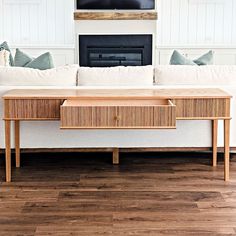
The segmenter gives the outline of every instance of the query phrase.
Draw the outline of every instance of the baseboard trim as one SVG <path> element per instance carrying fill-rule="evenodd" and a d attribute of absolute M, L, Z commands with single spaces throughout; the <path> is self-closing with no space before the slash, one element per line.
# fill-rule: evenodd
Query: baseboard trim
<path fill-rule="evenodd" d="M 151 147 L 152 148 L 121 148 L 118 150 L 122 153 L 137 152 L 208 152 L 212 151 L 212 148 L 208 147 L 159 147 L 155 148 Z M 114 148 L 23 148 L 22 150 L 21 148 L 21 153 L 58 153 L 83 152 L 112 152 Z M 218 151 L 219 152 L 224 152 L 224 148 L 219 146 Z M 236 147 L 231 147 L 230 150 L 232 152 L 236 152 Z M 5 153 L 5 149 L 0 149 L 0 154 L 4 154 Z M 14 153 L 14 149 L 12 149 L 13 154 Z"/>

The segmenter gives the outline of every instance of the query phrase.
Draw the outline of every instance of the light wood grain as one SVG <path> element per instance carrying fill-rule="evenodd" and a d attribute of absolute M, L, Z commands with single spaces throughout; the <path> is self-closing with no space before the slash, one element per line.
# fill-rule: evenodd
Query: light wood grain
<path fill-rule="evenodd" d="M 6 156 L 7 169 L 6 178 L 9 181 L 11 175 L 9 157 L 10 150 L 9 141 L 10 129 L 7 122 L 11 120 L 59 120 L 61 117 L 61 127 L 69 129 L 88 129 L 92 128 L 96 129 L 100 128 L 115 129 L 160 129 L 175 128 L 176 119 L 183 119 L 204 120 L 204 119 L 215 120 L 224 119 L 225 153 L 225 180 L 229 180 L 229 136 L 230 114 L 230 102 L 231 96 L 227 93 L 219 89 L 119 89 L 83 90 L 77 89 L 59 90 L 55 89 L 43 90 L 33 90 L 13 90 L 4 95 L 4 118 L 6 122 L 6 128 L 5 132 L 7 145 Z M 216 133 L 214 128 L 213 137 L 213 163 L 216 162 Z M 19 143 L 16 142 L 16 154 L 19 155 Z M 18 139 L 19 135 L 16 130 L 16 139 Z M 19 126 L 15 125 L 17 130 Z"/>
<path fill-rule="evenodd" d="M 117 117 L 118 115 L 117 121 L 117 125 L 119 128 L 132 127 L 154 127 L 154 107 L 149 107 L 141 106 L 135 107 L 137 106 L 130 106 L 124 107 L 120 106 L 119 108 L 118 106 L 118 112 Z"/>
<path fill-rule="evenodd" d="M 113 164 L 115 165 L 119 164 L 119 148 L 114 148 L 113 151 Z"/>
<path fill-rule="evenodd" d="M 54 99 L 50 100 L 46 99 L 14 99 L 6 101 L 8 105 L 8 109 L 6 110 L 5 108 L 5 115 L 4 119 L 19 120 L 41 120 L 41 119 L 45 120 L 49 119 L 50 120 L 59 120 L 60 118 L 60 106 L 63 102 L 65 100 L 58 99 Z"/>
<path fill-rule="evenodd" d="M 82 107 L 64 107 L 64 105 L 61 109 L 61 128 L 86 128 L 84 127 L 90 128 L 104 128 L 115 127 L 116 125 L 116 119 L 115 121 L 116 113 L 116 107 Z"/>
<path fill-rule="evenodd" d="M 3 95 L 3 99 L 21 99 L 25 98 L 34 99 L 50 99 L 48 98 L 65 100 L 68 99 L 85 99 L 94 100 L 107 98 L 120 99 L 130 99 L 128 98 L 137 99 L 179 99 L 188 98 L 186 99 L 195 98 L 226 98 L 230 99 L 232 96 L 226 92 L 220 89 L 213 88 L 189 89 L 81 89 L 24 89 L 12 90 Z"/>
<path fill-rule="evenodd" d="M 91 101 L 85 100 L 69 100 L 65 101 L 61 108 L 61 128 L 67 128 L 71 129 L 82 128 L 110 128 L 144 128 L 174 128 L 176 123 L 175 110 L 175 106 L 167 100 L 120 100 L 108 99 L 106 100 L 97 100 Z"/>
<path fill-rule="evenodd" d="M 168 99 L 124 99 L 116 99 L 108 97 L 105 99 L 97 99 L 95 100 L 91 98 L 92 99 L 75 99 L 71 100 L 71 99 L 66 100 L 63 104 L 64 107 L 84 107 L 91 106 L 96 107 L 113 106 L 138 106 L 142 105 L 149 106 L 167 106 L 174 105 L 168 101 Z"/>
<path fill-rule="evenodd" d="M 15 151 L 16 167 L 19 168 L 20 166 L 20 121 L 16 121 L 14 122 L 15 130 L 15 136 L 14 134 L 15 138 L 14 136 L 15 140 Z"/>
<path fill-rule="evenodd" d="M 74 20 L 157 20 L 158 16 L 157 12 L 82 12 L 76 11 L 78 12 L 74 12 Z"/>
<path fill-rule="evenodd" d="M 172 101 L 176 106 L 176 117 L 178 117 L 178 119 L 183 119 L 187 118 L 188 119 L 196 117 L 197 118 L 205 118 L 203 119 L 210 118 L 217 118 L 221 117 L 230 118 L 229 101 L 229 99 L 211 98 L 205 99 L 207 98 L 196 98 L 194 99 L 173 99 Z"/>
<path fill-rule="evenodd" d="M 168 108 L 164 106 L 154 107 L 154 127 L 176 127 L 176 106 L 174 105 L 169 100 L 169 104 Z"/>
<path fill-rule="evenodd" d="M 216 167 L 217 165 L 217 145 L 218 129 L 218 120 L 213 120 L 212 123 L 212 143 L 213 159 L 213 167 Z"/>
<path fill-rule="evenodd" d="M 6 170 L 6 182 L 11 182 L 11 121 L 5 121 L 5 142 L 6 150 L 5 148 L 6 154 L 5 153 Z"/>
<path fill-rule="evenodd" d="M 230 153 L 229 149 L 231 148 L 229 148 L 230 142 L 230 120 L 224 120 L 224 150 L 225 148 L 224 153 L 224 177 L 225 181 L 229 181 L 229 176 L 230 160 Z"/>

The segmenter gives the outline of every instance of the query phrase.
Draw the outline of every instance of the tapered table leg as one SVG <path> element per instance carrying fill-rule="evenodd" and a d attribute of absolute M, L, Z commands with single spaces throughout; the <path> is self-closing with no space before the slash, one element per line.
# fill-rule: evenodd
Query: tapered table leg
<path fill-rule="evenodd" d="M 217 165 L 217 144 L 218 128 L 218 120 L 213 120 L 212 123 L 212 143 L 213 159 L 213 167 L 216 167 Z"/>
<path fill-rule="evenodd" d="M 20 121 L 15 121 L 15 155 L 16 167 L 19 168 L 20 166 Z"/>
<path fill-rule="evenodd" d="M 224 120 L 224 177 L 225 181 L 228 181 L 229 179 L 229 172 L 230 156 L 230 146 L 229 142 L 230 138 L 230 120 Z"/>
<path fill-rule="evenodd" d="M 11 134 L 10 136 L 11 130 L 11 121 L 7 120 L 5 120 L 5 152 L 6 168 L 6 182 L 11 182 Z"/>
<path fill-rule="evenodd" d="M 113 151 L 113 164 L 119 164 L 119 149 L 117 148 L 116 147 Z"/>

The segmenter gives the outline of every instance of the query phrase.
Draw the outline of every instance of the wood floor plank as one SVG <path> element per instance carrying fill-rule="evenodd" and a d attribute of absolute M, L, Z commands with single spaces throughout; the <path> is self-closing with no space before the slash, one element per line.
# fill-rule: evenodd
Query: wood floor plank
<path fill-rule="evenodd" d="M 15 225 L 10 225 L 12 226 L 6 225 L 1 225 L 0 230 L 0 236 L 14 236 L 19 235 L 34 236 L 36 231 L 36 227 L 34 226 Z"/>
<path fill-rule="evenodd" d="M 130 192 L 122 191 L 98 191 L 94 192 L 88 191 L 60 191 L 58 200 L 61 201 L 76 202 L 74 201 L 83 202 L 95 201 L 124 200 L 134 200 L 132 199 L 141 200 L 146 200 L 144 201 L 152 200 L 164 202 L 166 201 L 169 202 L 212 202 L 212 201 L 216 202 L 220 201 L 220 202 L 224 201 L 224 200 L 220 192 L 211 192 L 207 191 L 203 192 L 191 191 L 134 191 Z"/>
<path fill-rule="evenodd" d="M 217 225 L 219 227 L 225 227 L 225 226 L 233 228 L 236 224 L 236 220 L 235 213 L 217 213 L 219 214 L 213 213 L 188 213 L 183 212 L 182 214 L 178 213 L 178 218 L 177 214 L 161 212 L 136 212 L 126 213 L 120 212 L 122 213 L 114 213 L 113 218 L 114 226 L 121 227 L 139 227 L 139 225 L 143 225 L 140 227 L 151 227 L 149 228 L 158 227 L 166 227 L 164 228 L 173 227 L 183 227 L 184 225 L 187 227 L 213 227 Z"/>
<path fill-rule="evenodd" d="M 150 236 L 174 235 L 179 236 L 218 236 L 229 235 L 236 236 L 236 155 L 231 155 L 231 180 L 226 184 L 223 180 L 223 156 L 219 154 L 219 162 L 216 169 L 211 166 L 212 157 L 211 153 L 121 153 L 119 166 L 112 166 L 112 155 L 108 153 L 56 153 L 52 154 L 28 153 L 21 156 L 21 168 L 12 170 L 13 183 L 4 183 L 5 172 L 3 156 L 0 156 L 0 236 L 27 235 L 45 236 L 50 235 L 65 236 L 77 235 L 81 236 L 100 235 L 119 236 L 123 235 Z"/>
<path fill-rule="evenodd" d="M 235 202 L 200 202 L 202 203 L 197 203 L 198 207 L 198 209 L 202 212 L 215 213 L 213 212 L 220 213 L 235 213 L 236 215 L 236 206 Z"/>
<path fill-rule="evenodd" d="M 199 210 L 196 203 L 184 202 L 164 202 L 153 200 L 125 200 L 119 201 L 115 200 L 103 201 L 98 201 L 94 200 L 89 202 L 58 202 L 54 203 L 50 202 L 34 202 L 26 203 L 22 208 L 22 213 L 35 214 L 39 215 L 43 214 L 50 215 L 60 215 L 64 214 L 69 215 L 77 215 L 84 212 L 89 213 L 98 212 L 105 213 L 112 212 L 110 213 L 119 212 L 171 212 L 199 212 Z"/>
<path fill-rule="evenodd" d="M 236 235 L 232 228 L 220 228 L 216 227 L 208 228 L 193 228 L 195 229 L 178 227 L 172 229 L 160 228 L 149 228 L 137 229 L 136 227 L 130 228 L 126 228 L 122 229 L 117 227 L 90 227 L 89 229 L 85 227 L 70 227 L 72 226 L 60 227 L 61 226 L 55 227 L 41 226 L 36 229 L 36 236 L 53 235 L 69 236 L 70 235 L 80 235 L 84 236 L 97 235 L 122 236 L 126 235 L 143 236 L 147 235 L 154 236 L 168 236 L 172 235 L 181 236 L 210 236 L 214 235 L 219 236 L 226 236 L 224 235 L 232 236 Z M 72 232 L 78 232 L 73 234 Z"/>

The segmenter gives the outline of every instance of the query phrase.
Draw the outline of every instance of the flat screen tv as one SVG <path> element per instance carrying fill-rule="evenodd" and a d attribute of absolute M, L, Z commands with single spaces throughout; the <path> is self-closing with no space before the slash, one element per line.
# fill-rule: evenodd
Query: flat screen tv
<path fill-rule="evenodd" d="M 77 0 L 77 9 L 91 9 L 96 10 L 105 9 L 109 10 L 110 9 L 124 10 L 128 9 L 133 10 L 145 10 L 154 9 L 155 7 L 155 0 Z"/>

